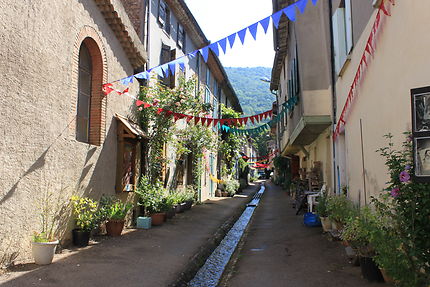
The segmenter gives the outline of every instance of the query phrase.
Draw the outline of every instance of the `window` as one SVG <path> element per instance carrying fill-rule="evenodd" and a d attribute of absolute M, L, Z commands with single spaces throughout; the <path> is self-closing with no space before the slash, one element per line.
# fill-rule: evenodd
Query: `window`
<path fill-rule="evenodd" d="M 176 49 L 171 50 L 170 46 L 163 44 L 162 43 L 162 47 L 160 55 L 160 64 L 164 64 L 173 60 L 176 59 Z M 173 76 L 169 71 L 169 76 L 167 77 L 159 77 L 160 81 L 165 85 L 170 88 L 174 88 L 176 83 L 176 78 L 175 73 Z"/>
<path fill-rule="evenodd" d="M 211 88 L 211 77 L 209 67 L 206 67 L 206 84 L 209 89 Z"/>
<path fill-rule="evenodd" d="M 215 96 L 213 99 L 213 118 L 218 118 L 219 108 L 218 100 Z"/>
<path fill-rule="evenodd" d="M 349 53 L 351 52 L 353 45 L 352 25 L 352 21 L 351 0 L 342 0 L 339 7 L 337 8 L 332 17 L 333 27 L 333 40 L 334 44 L 335 64 L 336 73 L 339 75 L 342 75 L 345 64 L 347 62 Z"/>
<path fill-rule="evenodd" d="M 85 44 L 83 43 L 80 48 L 79 55 L 78 88 L 78 102 L 77 106 L 76 127 L 76 139 L 81 142 L 89 143 L 90 121 L 90 107 L 91 101 L 92 79 L 92 65 L 91 56 L 89 51 Z"/>
<path fill-rule="evenodd" d="M 170 11 L 168 7 L 164 1 L 163 0 L 159 0 L 158 13 L 158 20 L 161 26 L 166 32 L 166 33 L 170 34 Z"/>
<path fill-rule="evenodd" d="M 177 46 L 183 50 L 184 52 L 185 50 L 185 39 L 186 39 L 184 27 L 178 23 L 177 34 Z"/>
<path fill-rule="evenodd" d="M 206 87 L 205 92 L 205 98 L 204 103 L 210 103 L 211 101 L 211 96 L 210 91 L 208 87 Z"/>

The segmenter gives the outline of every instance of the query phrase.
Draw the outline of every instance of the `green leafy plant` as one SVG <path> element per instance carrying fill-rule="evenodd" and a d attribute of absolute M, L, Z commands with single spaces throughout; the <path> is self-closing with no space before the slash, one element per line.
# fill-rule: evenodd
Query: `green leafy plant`
<path fill-rule="evenodd" d="M 167 193 L 163 187 L 161 181 L 157 180 L 152 184 L 148 176 L 142 176 L 135 192 L 138 196 L 138 204 L 144 206 L 146 215 L 149 215 L 166 211 L 166 195 Z"/>
<path fill-rule="evenodd" d="M 317 201 L 318 203 L 315 208 L 317 214 L 321 217 L 328 217 L 329 213 L 328 208 L 328 197 L 326 193 L 324 192 L 323 194 L 319 196 Z"/>
<path fill-rule="evenodd" d="M 160 108 L 168 111 L 198 116 L 202 116 L 210 112 L 212 106 L 207 103 L 203 103 L 202 91 L 197 89 L 197 81 L 195 77 L 187 81 L 183 76 L 178 79 L 178 86 L 173 89 L 168 88 L 162 83 L 158 82 L 154 85 L 150 85 L 142 88 L 139 99 L 147 103 L 153 104 L 149 107 L 140 109 L 138 115 L 140 125 L 147 133 L 150 139 L 148 142 L 148 160 L 149 170 L 148 170 L 150 181 L 154 183 L 161 178 L 163 166 L 168 162 L 162 153 L 166 143 L 175 141 L 175 121 L 173 121 L 171 116 L 158 112 Z"/>
<path fill-rule="evenodd" d="M 354 207 L 352 202 L 348 199 L 347 199 L 345 195 L 339 195 L 333 196 L 328 197 L 327 201 L 327 212 L 330 220 L 334 221 L 342 225 L 345 225 L 347 221 L 351 218 L 356 215 L 357 209 Z"/>
<path fill-rule="evenodd" d="M 131 203 L 124 203 L 118 200 L 108 207 L 109 213 L 108 211 L 107 218 L 109 220 L 124 220 L 128 212 L 133 206 Z"/>
<path fill-rule="evenodd" d="M 225 191 L 230 195 L 228 196 L 233 196 L 237 191 L 239 188 L 240 184 L 238 180 L 230 179 L 231 180 L 227 180 L 225 186 Z"/>
<path fill-rule="evenodd" d="M 393 278 L 398 280 L 400 286 L 427 286 L 430 281 L 430 195 L 429 197 L 430 184 L 416 182 L 412 176 L 415 172 L 413 162 L 412 136 L 405 132 L 406 138 L 400 149 L 396 149 L 392 140 L 393 136 L 390 133 L 384 136 L 388 141 L 388 145 L 377 150 L 385 159 L 385 163 L 390 177 L 383 197 L 375 200 L 376 207 L 387 217 L 391 227 L 383 230 L 385 232 L 380 236 L 390 235 L 390 240 L 387 239 L 391 248 L 397 251 L 396 260 L 389 264 L 388 261 L 393 255 L 387 251 L 380 241 L 375 244 L 377 253 L 376 260 L 386 268 L 387 273 Z M 387 203 L 383 199 L 388 197 L 390 199 Z"/>
<path fill-rule="evenodd" d="M 360 210 L 356 216 L 351 217 L 346 220 L 346 223 L 341 233 L 341 238 L 346 241 L 353 247 L 360 256 L 367 257 L 371 257 L 375 255 L 375 251 L 371 243 L 371 238 L 374 233 L 378 230 L 378 226 L 376 216 L 374 215 L 369 207 L 365 207 Z"/>
<path fill-rule="evenodd" d="M 75 217 L 76 222 L 76 226 L 84 231 L 90 231 L 94 229 L 99 223 L 100 219 L 97 206 L 97 202 L 87 197 L 72 196 L 70 201 L 71 201 L 73 213 Z"/>

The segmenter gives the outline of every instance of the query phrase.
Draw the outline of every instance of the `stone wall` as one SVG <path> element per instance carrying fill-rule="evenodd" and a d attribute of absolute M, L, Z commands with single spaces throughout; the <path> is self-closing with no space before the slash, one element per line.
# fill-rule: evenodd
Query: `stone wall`
<path fill-rule="evenodd" d="M 112 93 L 105 99 L 104 129 L 101 134 L 100 145 L 91 145 L 76 141 L 74 128 L 76 100 L 76 41 L 82 33 L 87 33 L 82 39 L 87 36 L 95 39 L 101 52 L 104 64 L 104 80 L 111 81 L 133 74 L 133 69 L 118 40 L 100 12 L 94 1 L 43 0 L 37 1 L 11 1 L 0 0 L 0 39 L 4 44 L 0 45 L 0 73 L 3 77 L 0 87 L 4 94 L 0 98 L 0 160 L 2 164 L 0 168 L 0 259 L 5 254 L 18 253 L 21 260 L 30 256 L 30 237 L 34 231 L 40 231 L 40 206 L 46 194 L 50 195 L 48 202 L 54 206 L 65 204 L 72 194 L 85 195 L 97 199 L 103 194 L 114 194 L 116 157 L 116 123 L 113 117 L 116 112 L 126 116 L 132 112 L 132 99 Z M 62 212 L 63 218 L 59 234 L 64 240 L 71 235 L 68 231 L 73 223 L 68 212 Z M 138 87 L 131 85 L 131 94 L 136 93 Z"/>

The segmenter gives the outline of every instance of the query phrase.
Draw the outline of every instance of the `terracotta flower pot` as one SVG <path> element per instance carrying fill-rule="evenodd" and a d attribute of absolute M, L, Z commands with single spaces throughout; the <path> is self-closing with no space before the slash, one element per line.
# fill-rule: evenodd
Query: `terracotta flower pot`
<path fill-rule="evenodd" d="M 396 282 L 396 280 L 392 279 L 386 272 L 383 268 L 380 268 L 380 271 L 382 275 L 385 282 L 388 283 L 395 284 Z"/>
<path fill-rule="evenodd" d="M 124 225 L 125 220 L 109 220 L 106 224 L 106 230 L 108 235 L 111 236 L 120 236 L 122 232 Z"/>
<path fill-rule="evenodd" d="M 151 222 L 153 226 L 158 226 L 163 224 L 165 216 L 165 213 L 156 213 L 151 215 Z"/>

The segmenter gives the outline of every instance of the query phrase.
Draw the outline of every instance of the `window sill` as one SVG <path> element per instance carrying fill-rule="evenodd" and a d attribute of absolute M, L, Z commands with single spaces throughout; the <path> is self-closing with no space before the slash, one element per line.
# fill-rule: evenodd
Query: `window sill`
<path fill-rule="evenodd" d="M 352 56 L 348 55 L 339 72 L 338 73 L 338 77 L 342 77 L 345 72 L 351 61 L 351 57 Z"/>

